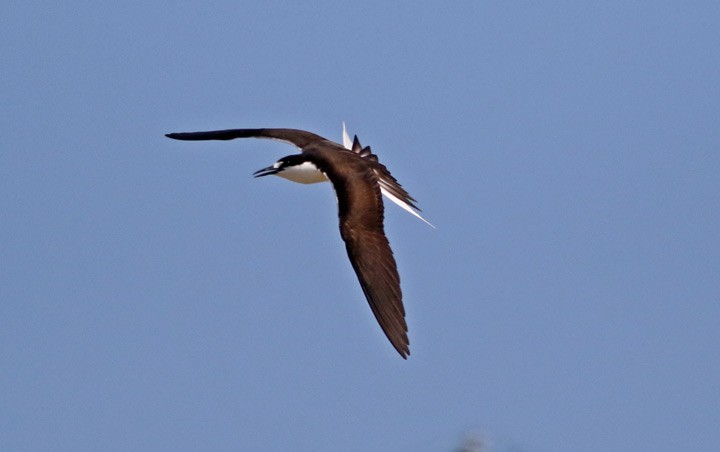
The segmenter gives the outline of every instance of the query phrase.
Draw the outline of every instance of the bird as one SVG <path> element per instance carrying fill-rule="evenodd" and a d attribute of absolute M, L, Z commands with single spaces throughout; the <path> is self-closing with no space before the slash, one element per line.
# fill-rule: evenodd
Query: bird
<path fill-rule="evenodd" d="M 348 257 L 367 301 L 382 330 L 396 351 L 405 359 L 410 355 L 408 332 L 397 265 L 384 230 L 384 206 L 381 194 L 432 226 L 418 214 L 417 202 L 398 182 L 378 159 L 369 146 L 363 148 L 356 134 L 351 143 L 343 123 L 343 145 L 304 130 L 283 128 L 232 129 L 196 132 L 167 133 L 166 137 L 177 140 L 190 141 L 213 140 L 229 140 L 241 138 L 262 138 L 282 141 L 296 146 L 302 152 L 280 158 L 274 164 L 253 173 L 256 178 L 273 175 L 298 183 L 309 184 L 329 181 L 333 186 L 337 199 L 340 235 L 345 244 Z"/>

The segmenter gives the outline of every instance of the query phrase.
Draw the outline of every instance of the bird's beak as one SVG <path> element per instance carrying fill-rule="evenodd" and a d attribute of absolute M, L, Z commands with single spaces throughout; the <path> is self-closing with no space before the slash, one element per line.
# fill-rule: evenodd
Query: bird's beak
<path fill-rule="evenodd" d="M 279 171 L 279 169 L 272 166 L 270 166 L 257 171 L 253 173 L 254 177 L 256 178 L 271 175 L 277 174 Z"/>

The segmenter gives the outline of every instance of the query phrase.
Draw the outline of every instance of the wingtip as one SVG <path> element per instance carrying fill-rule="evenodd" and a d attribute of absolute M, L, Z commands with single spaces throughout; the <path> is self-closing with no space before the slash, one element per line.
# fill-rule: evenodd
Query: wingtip
<path fill-rule="evenodd" d="M 394 347 L 395 349 L 404 360 L 407 360 L 410 355 L 409 344 L 402 344 L 402 345 L 398 347 Z"/>
<path fill-rule="evenodd" d="M 390 341 L 393 347 L 404 360 L 407 360 L 411 353 L 409 346 L 409 340 L 407 336 L 407 330 L 404 335 L 399 338 L 394 338 L 396 339 Z"/>

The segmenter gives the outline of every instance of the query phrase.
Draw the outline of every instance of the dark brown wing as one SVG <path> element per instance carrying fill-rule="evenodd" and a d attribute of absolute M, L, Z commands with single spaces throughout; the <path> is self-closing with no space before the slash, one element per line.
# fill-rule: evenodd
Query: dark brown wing
<path fill-rule="evenodd" d="M 268 128 L 262 129 L 234 129 L 200 132 L 178 133 L 165 134 L 166 136 L 173 139 L 190 141 L 205 140 L 230 140 L 238 138 L 264 138 L 280 140 L 293 144 L 301 149 L 307 146 L 311 143 L 321 141 L 327 141 L 326 139 L 313 133 L 302 130 L 294 129 Z"/>
<path fill-rule="evenodd" d="M 324 150 L 308 149 L 305 154 L 313 154 L 313 160 L 326 174 L 334 186 L 338 200 L 339 219 L 341 236 L 345 242 L 349 259 L 356 273 L 363 291 L 375 317 L 393 346 L 403 358 L 407 358 L 410 352 L 399 276 L 391 248 L 384 232 L 383 221 L 383 205 L 377 175 L 366 163 L 355 154 L 344 150 Z"/>
<path fill-rule="evenodd" d="M 388 240 L 382 232 L 358 231 L 350 225 L 341 223 L 341 234 L 346 243 L 348 255 L 364 293 L 376 318 L 382 329 L 394 347 L 404 359 L 410 354 L 405 314 L 397 269 Z"/>

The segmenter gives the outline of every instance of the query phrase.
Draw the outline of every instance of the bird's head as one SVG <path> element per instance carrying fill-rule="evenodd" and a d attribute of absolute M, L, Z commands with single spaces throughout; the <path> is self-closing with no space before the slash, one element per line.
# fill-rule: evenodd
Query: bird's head
<path fill-rule="evenodd" d="M 297 154 L 284 157 L 280 159 L 272 165 L 257 171 L 253 174 L 256 178 L 271 175 L 275 175 L 299 183 L 309 184 L 323 182 L 328 180 L 324 173 L 318 169 L 316 165 L 309 160 L 302 154 Z"/>

